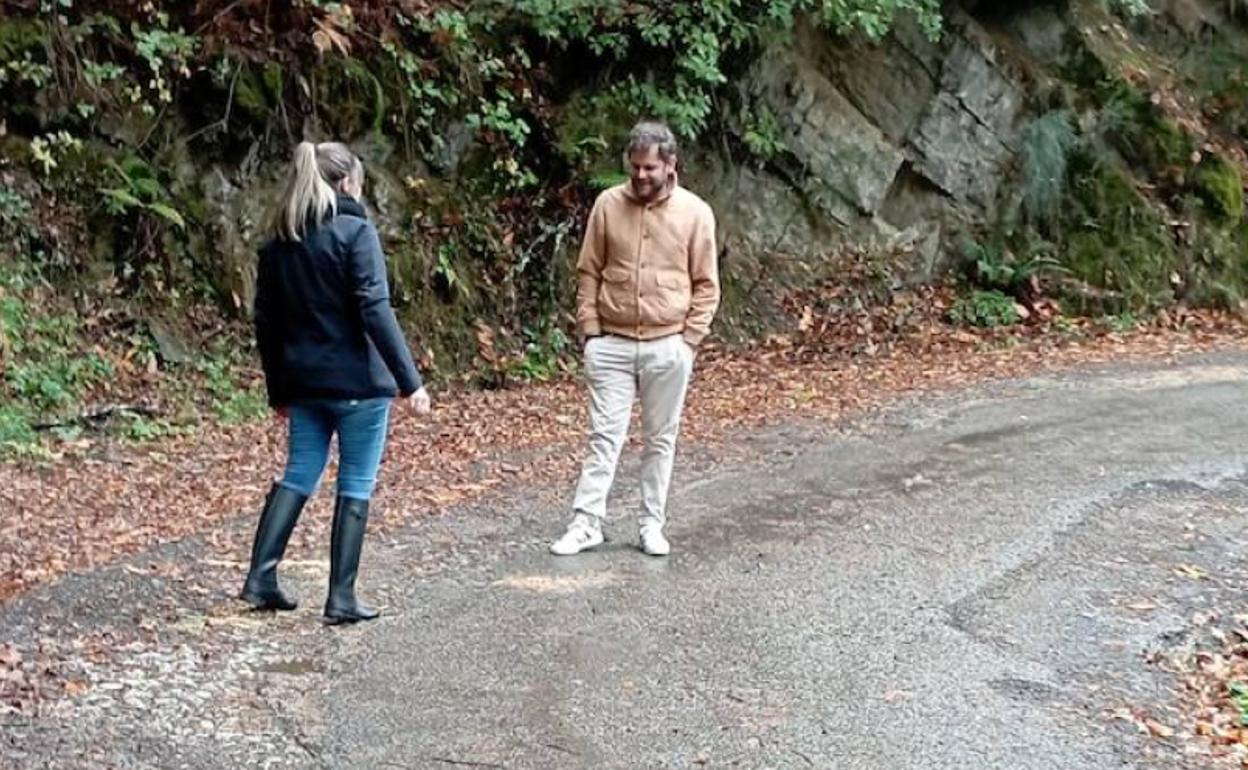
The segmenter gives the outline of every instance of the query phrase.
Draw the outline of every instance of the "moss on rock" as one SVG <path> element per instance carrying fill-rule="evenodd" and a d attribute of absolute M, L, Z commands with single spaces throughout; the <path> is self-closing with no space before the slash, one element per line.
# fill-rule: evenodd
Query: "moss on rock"
<path fill-rule="evenodd" d="M 1102 86 L 1098 95 L 1102 108 L 1102 121 L 1108 141 L 1134 168 L 1154 179 L 1162 177 L 1176 169 L 1187 169 L 1195 146 L 1190 137 L 1164 115 L 1141 90 L 1123 81 L 1115 80 Z"/>
<path fill-rule="evenodd" d="M 331 58 L 313 71 L 312 78 L 314 97 L 321 119 L 334 136 L 351 138 L 357 137 L 368 131 L 378 133 L 382 131 L 389 101 L 383 83 L 363 61 L 343 56 Z"/>
<path fill-rule="evenodd" d="M 1125 306 L 1116 310 L 1145 309 L 1163 304 L 1174 297 L 1170 277 L 1181 262 L 1176 246 L 1159 212 L 1140 192 L 1125 171 L 1103 160 L 1078 155 L 1072 164 L 1071 194 L 1065 214 L 1067 232 L 1059 258 L 1075 278 L 1119 297 Z M 1081 310 L 1112 311 L 1116 308 L 1085 308 Z"/>
<path fill-rule="evenodd" d="M 1191 181 L 1192 190 L 1200 199 L 1209 213 L 1218 220 L 1225 223 L 1236 224 L 1242 219 L 1244 204 L 1243 177 L 1238 167 L 1220 156 L 1207 154 L 1193 174 Z"/>
<path fill-rule="evenodd" d="M 244 65 L 234 86 L 234 104 L 248 118 L 258 123 L 265 123 L 270 119 L 282 99 L 284 78 L 280 66 L 273 62 L 262 65 Z"/>
<path fill-rule="evenodd" d="M 624 144 L 632 118 L 618 101 L 600 95 L 578 93 L 561 109 L 557 126 L 556 147 L 562 160 L 571 168 L 588 178 L 595 187 L 604 187 L 617 182 L 622 174 L 618 151 Z"/>

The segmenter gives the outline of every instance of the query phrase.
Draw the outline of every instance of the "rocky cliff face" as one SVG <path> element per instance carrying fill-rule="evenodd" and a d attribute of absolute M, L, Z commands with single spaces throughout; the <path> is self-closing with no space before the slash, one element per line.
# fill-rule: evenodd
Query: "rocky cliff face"
<path fill-rule="evenodd" d="M 929 41 L 913 24 L 905 24 L 882 44 L 844 40 L 807 25 L 794 37 L 765 50 L 737 86 L 757 112 L 776 116 L 786 152 L 765 167 L 705 145 L 688 152 L 689 184 L 713 200 L 727 241 L 754 254 L 782 252 L 818 258 L 842 242 L 910 244 L 918 248 L 925 276 L 937 268 L 951 225 L 993 223 L 1019 149 L 1019 136 L 1028 107 L 1028 92 L 1015 63 L 978 20 L 955 8 L 942 41 Z M 280 171 L 214 167 L 203 171 L 199 184 L 213 210 L 219 238 L 216 245 L 232 255 L 225 260 L 245 304 L 249 287 L 244 274 L 232 268 L 249 261 L 255 213 L 272 194 Z M 1036 24 L 1062 22 L 1056 11 L 1022 22 L 1020 35 L 1036 36 Z M 373 160 L 386 160 L 367 142 L 362 153 Z"/>
<path fill-rule="evenodd" d="M 742 336 L 779 292 L 835 273 L 843 247 L 906 254 L 908 281 L 928 281 L 964 258 L 968 242 L 998 264 L 1060 262 L 1064 291 L 1081 309 L 1120 310 L 1184 301 L 1238 303 L 1248 270 L 1248 230 L 1243 223 L 1242 136 L 1248 125 L 1248 34 L 1239 4 L 1222 0 L 1158 0 L 1154 16 L 1130 24 L 1095 0 L 1033 0 L 1017 3 L 963 2 L 947 4 L 945 32 L 935 41 L 904 21 L 882 42 L 840 37 L 809 24 L 761 49 L 752 61 L 734 62 L 730 114 L 716 116 L 715 130 L 684 153 L 686 183 L 713 202 L 725 245 L 726 337 Z M 457 369 L 475 356 L 480 327 L 531 327 L 518 308 L 538 294 L 543 325 L 568 305 L 577 226 L 575 185 L 546 180 L 542 194 L 504 196 L 481 182 L 480 171 L 497 161 L 463 120 L 444 127 L 436 153 L 413 153 L 396 139 L 399 108 L 359 59 L 328 57 L 316 72 L 284 73 L 273 62 L 242 65 L 212 88 L 201 78 L 191 90 L 212 104 L 189 104 L 167 117 L 158 171 L 189 222 L 184 229 L 164 228 L 166 271 L 188 263 L 210 278 L 222 303 L 244 316 L 252 301 L 254 250 L 263 235 L 264 213 L 281 185 L 288 146 L 302 136 L 347 138 L 369 164 L 369 198 L 391 249 L 397 296 L 437 360 Z M 549 77 L 544 129 L 568 135 L 541 137 L 551 153 L 578 143 L 577 120 L 625 125 L 633 116 L 593 116 L 593 79 L 572 64 L 542 63 Z M 150 116 L 131 123 L 109 119 L 94 127 L 101 145 L 127 148 L 151 133 Z M 94 231 L 96 254 L 125 246 L 131 230 Z M 222 134 L 206 153 L 204 137 L 209 130 Z M 579 163 L 562 156 L 556 176 Z M 604 146 L 600 160 L 610 163 L 616 150 Z M 38 101 L 29 124 L 44 122 Z"/>
<path fill-rule="evenodd" d="M 903 27 L 882 44 L 847 42 L 810 28 L 800 31 L 795 45 L 780 45 L 761 56 L 740 86 L 757 109 L 777 116 L 787 152 L 777 164 L 783 167 L 784 186 L 792 189 L 789 204 L 750 168 L 733 168 L 708 185 L 721 208 L 726 232 L 755 249 L 785 248 L 817 254 L 828 252 L 830 239 L 919 243 L 925 272 L 931 274 L 950 225 L 995 221 L 1001 195 L 1018 152 L 1020 132 L 1027 109 L 1027 88 L 1001 49 L 978 21 L 960 11 L 951 18 L 946 36 L 939 42 L 928 41 L 915 28 Z M 760 220 L 784 221 L 803 221 L 800 229 L 759 226 Z M 765 190 L 758 201 L 736 192 L 737 188 Z M 800 200 L 800 212 L 787 210 Z M 716 194 L 725 187 L 734 191 L 727 195 Z"/>
<path fill-rule="evenodd" d="M 794 44 L 786 41 L 763 53 L 739 86 L 756 109 L 776 115 L 786 150 L 763 173 L 715 155 L 704 161 L 708 171 L 697 176 L 716 202 L 728 240 L 747 252 L 785 251 L 794 255 L 819 258 L 839 242 L 899 246 L 914 251 L 914 278 L 928 278 L 955 258 L 958 239 L 984 237 L 1015 215 L 1024 176 L 1028 124 L 1053 110 L 1066 110 L 1090 138 L 1106 105 L 1099 92 L 1117 80 L 1140 90 L 1174 122 L 1190 133 L 1193 146 L 1215 142 L 1218 151 L 1240 158 L 1237 136 L 1201 125 L 1205 106 L 1191 100 L 1166 104 L 1167 94 L 1182 90 L 1202 60 L 1240 50 L 1245 37 L 1222 3 L 1176 0 L 1160 4 L 1155 15 L 1134 25 L 1123 22 L 1092 0 L 1065 3 L 969 4 L 951 9 L 945 37 L 934 43 L 904 24 L 881 44 L 842 40 L 815 29 L 802 29 Z M 1120 164 L 1146 194 L 1159 168 L 1132 168 L 1111 143 L 1100 162 Z M 1167 201 L 1140 199 L 1140 207 L 1165 209 Z"/>

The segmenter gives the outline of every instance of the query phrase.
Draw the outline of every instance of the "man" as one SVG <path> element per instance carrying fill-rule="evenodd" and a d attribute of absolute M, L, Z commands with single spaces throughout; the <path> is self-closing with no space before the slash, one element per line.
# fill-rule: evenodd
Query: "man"
<path fill-rule="evenodd" d="M 643 552 L 665 557 L 671 548 L 663 533 L 668 492 L 680 419 L 697 347 L 707 335 L 720 298 L 714 216 L 706 202 L 677 185 L 677 144 L 671 131 L 661 124 L 644 122 L 634 127 L 624 156 L 631 179 L 602 193 L 593 205 L 578 262 L 577 327 L 585 342 L 584 357 L 590 396 L 591 440 L 573 502 L 574 517 L 565 534 L 550 546 L 555 555 L 572 555 L 602 543 L 607 498 L 626 436 L 634 399 L 640 397 L 644 443 L 641 474 L 642 508 L 639 533 Z"/>

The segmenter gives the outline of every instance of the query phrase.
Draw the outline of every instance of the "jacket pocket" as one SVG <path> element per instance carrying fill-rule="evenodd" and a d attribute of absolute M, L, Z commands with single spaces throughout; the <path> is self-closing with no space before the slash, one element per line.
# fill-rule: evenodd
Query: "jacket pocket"
<path fill-rule="evenodd" d="M 691 283 L 688 274 L 682 271 L 666 271 L 658 274 L 656 278 L 657 292 L 653 322 L 657 325 L 667 326 L 684 322 L 688 314 L 691 303 Z"/>
<path fill-rule="evenodd" d="M 633 272 L 623 267 L 613 266 L 603 270 L 598 295 L 598 314 L 601 319 L 618 324 L 630 324 L 634 322 L 635 308 L 635 288 Z"/>

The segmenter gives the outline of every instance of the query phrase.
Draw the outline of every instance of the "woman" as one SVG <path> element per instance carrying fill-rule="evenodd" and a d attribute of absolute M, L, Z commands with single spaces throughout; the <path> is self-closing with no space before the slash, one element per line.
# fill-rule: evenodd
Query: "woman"
<path fill-rule="evenodd" d="M 289 180 L 274 217 L 272 239 L 260 252 L 255 309 L 256 332 L 271 406 L 290 423 L 286 473 L 268 494 L 253 544 L 250 569 L 240 597 L 258 609 L 293 610 L 298 604 L 279 587 L 276 571 L 301 510 L 318 485 L 334 434 L 339 437 L 339 470 L 331 540 L 331 573 L 324 620 L 333 624 L 375 619 L 380 613 L 358 602 L 354 589 L 371 496 L 385 442 L 390 404 L 399 395 L 419 414 L 429 413 L 430 402 L 392 309 L 379 235 L 360 204 L 364 174 L 362 163 L 344 144 L 303 142 L 296 149 Z"/>

